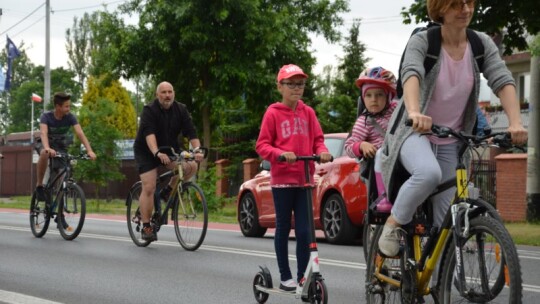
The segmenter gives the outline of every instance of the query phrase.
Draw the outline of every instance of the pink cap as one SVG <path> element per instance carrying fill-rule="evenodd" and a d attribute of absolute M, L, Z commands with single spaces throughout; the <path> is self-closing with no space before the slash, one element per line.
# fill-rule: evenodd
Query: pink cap
<path fill-rule="evenodd" d="M 288 64 L 290 65 L 286 65 L 282 66 L 278 73 L 277 78 L 277 82 L 279 82 L 284 79 L 287 79 L 291 77 L 296 75 L 300 75 L 308 79 L 308 75 L 304 73 L 302 69 L 296 65 L 292 64 Z"/>

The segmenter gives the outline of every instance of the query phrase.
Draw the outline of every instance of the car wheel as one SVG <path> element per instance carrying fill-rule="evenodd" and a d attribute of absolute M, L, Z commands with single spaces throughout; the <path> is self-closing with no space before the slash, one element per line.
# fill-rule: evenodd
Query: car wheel
<path fill-rule="evenodd" d="M 241 231 L 245 237 L 261 237 L 267 232 L 267 228 L 260 226 L 258 216 L 257 206 L 254 197 L 252 193 L 247 193 L 242 196 L 240 201 L 238 213 L 239 215 L 239 223 Z"/>
<path fill-rule="evenodd" d="M 348 216 L 342 197 L 338 194 L 334 193 L 328 197 L 324 204 L 324 207 L 322 212 L 323 228 L 326 239 L 329 243 L 336 244 L 348 244 L 353 243 L 358 232 L 359 232 L 357 227 L 353 226 Z"/>

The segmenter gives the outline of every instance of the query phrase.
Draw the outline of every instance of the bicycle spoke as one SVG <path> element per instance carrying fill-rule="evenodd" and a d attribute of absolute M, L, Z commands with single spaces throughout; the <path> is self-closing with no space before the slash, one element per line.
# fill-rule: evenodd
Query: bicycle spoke
<path fill-rule="evenodd" d="M 127 220 L 128 230 L 133 242 L 140 247 L 144 247 L 149 246 L 150 242 L 143 240 L 141 234 L 142 226 L 142 222 L 140 210 L 140 202 L 139 200 L 141 192 L 141 183 L 137 182 L 131 189 L 126 202 L 127 210 Z"/>
<path fill-rule="evenodd" d="M 202 243 L 205 237 L 208 221 L 208 212 L 205 198 L 203 192 L 196 184 L 190 183 L 186 183 L 180 186 L 181 193 L 176 196 L 177 201 L 174 208 L 174 221 L 175 231 L 178 239 L 183 248 L 187 250 L 196 250 Z"/>
<path fill-rule="evenodd" d="M 72 240 L 76 238 L 81 231 L 83 226 L 86 212 L 86 202 L 83 190 L 77 185 L 73 183 L 69 183 L 66 190 L 64 191 L 57 202 L 59 205 L 58 210 L 58 214 L 56 218 L 57 226 L 63 238 L 67 240 Z"/>

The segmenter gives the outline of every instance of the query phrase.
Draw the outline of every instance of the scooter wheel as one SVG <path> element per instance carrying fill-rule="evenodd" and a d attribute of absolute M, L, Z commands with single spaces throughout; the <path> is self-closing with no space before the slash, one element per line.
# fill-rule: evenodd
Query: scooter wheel
<path fill-rule="evenodd" d="M 253 281 L 253 290 L 256 301 L 261 304 L 266 302 L 268 300 L 269 294 L 261 291 L 256 288 L 256 286 L 260 286 L 268 288 L 272 288 L 271 287 L 265 276 L 262 271 L 257 273 Z"/>
<path fill-rule="evenodd" d="M 310 283 L 309 289 L 308 292 L 308 298 L 302 297 L 302 301 L 304 302 L 320 304 L 327 304 L 328 302 L 328 293 L 327 288 L 324 282 L 324 280 L 320 279 L 321 280 L 316 280 L 315 285 L 316 283 L 315 296 L 313 293 L 313 289 L 312 287 L 313 283 Z"/>

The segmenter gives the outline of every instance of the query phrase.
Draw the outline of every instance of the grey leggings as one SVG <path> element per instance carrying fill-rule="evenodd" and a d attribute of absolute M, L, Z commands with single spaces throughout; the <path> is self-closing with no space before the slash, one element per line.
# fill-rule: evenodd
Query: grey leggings
<path fill-rule="evenodd" d="M 401 187 L 395 201 L 391 212 L 396 221 L 402 225 L 406 224 L 410 222 L 418 206 L 427 199 L 427 198 L 441 182 L 455 176 L 455 169 L 457 162 L 457 156 L 459 143 L 454 143 L 443 145 L 437 145 L 431 144 L 427 136 L 421 136 L 417 133 L 414 133 L 406 139 L 401 147 L 399 159 L 404 167 L 411 175 L 411 176 Z M 434 226 L 440 226 L 447 210 L 455 194 L 455 186 L 432 197 L 434 213 Z"/>

